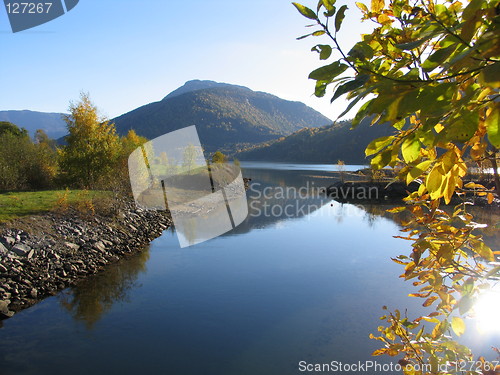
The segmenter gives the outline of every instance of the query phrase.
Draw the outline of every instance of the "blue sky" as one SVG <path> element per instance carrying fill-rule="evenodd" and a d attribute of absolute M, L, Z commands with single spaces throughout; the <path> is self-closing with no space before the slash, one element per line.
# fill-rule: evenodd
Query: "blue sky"
<path fill-rule="evenodd" d="M 0 110 L 25 109 L 49 112 L 65 112 L 71 100 L 77 100 L 81 91 L 88 92 L 103 114 L 111 118 L 151 102 L 159 100 L 190 79 L 206 79 L 242 85 L 252 89 L 271 93 L 286 99 L 303 101 L 332 119 L 346 106 L 343 100 L 330 106 L 328 98 L 319 99 L 312 96 L 314 82 L 307 78 L 309 72 L 323 64 L 315 53 L 309 51 L 316 43 L 328 43 L 324 38 L 309 38 L 299 41 L 294 39 L 310 30 L 304 27 L 308 21 L 297 13 L 289 0 L 203 0 L 179 1 L 141 0 L 81 0 L 77 7 L 63 16 L 33 29 L 13 34 L 10 28 L 5 8 L 0 8 L 0 32 L 2 55 Z M 341 43 L 348 49 L 370 25 L 361 25 L 360 14 L 352 0 L 338 1 L 350 7 L 343 29 Z M 314 7 L 316 0 L 306 0 L 303 4 Z"/>

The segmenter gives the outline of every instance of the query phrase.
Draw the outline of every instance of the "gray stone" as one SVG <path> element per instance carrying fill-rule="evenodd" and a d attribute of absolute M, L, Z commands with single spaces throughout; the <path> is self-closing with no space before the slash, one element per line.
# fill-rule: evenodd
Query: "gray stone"
<path fill-rule="evenodd" d="M 13 237 L 7 236 L 6 237 L 0 238 L 0 242 L 4 243 L 4 245 L 11 246 L 13 246 L 14 245 L 16 241 Z"/>
<path fill-rule="evenodd" d="M 2 318 L 3 319 L 12 317 L 14 314 L 14 312 L 10 311 L 8 307 L 10 303 L 10 301 L 8 300 L 2 300 L 4 301 L 0 301 L 0 318 Z"/>
<path fill-rule="evenodd" d="M 71 249 L 76 251 L 80 249 L 80 246 L 74 243 L 66 242 L 65 241 L 65 245 Z"/>
<path fill-rule="evenodd" d="M 13 246 L 11 250 L 13 252 L 17 255 L 20 256 L 27 256 L 31 250 L 30 247 L 22 244 L 18 244 L 14 246 Z"/>
<path fill-rule="evenodd" d="M 94 248 L 95 248 L 101 251 L 105 251 L 106 249 L 106 248 L 103 242 L 101 241 L 99 241 L 94 244 Z"/>
<path fill-rule="evenodd" d="M 32 258 L 35 252 L 33 249 L 28 253 L 27 258 L 30 259 Z"/>
<path fill-rule="evenodd" d="M 0 242 L 0 255 L 6 254 L 8 253 L 8 249 Z"/>

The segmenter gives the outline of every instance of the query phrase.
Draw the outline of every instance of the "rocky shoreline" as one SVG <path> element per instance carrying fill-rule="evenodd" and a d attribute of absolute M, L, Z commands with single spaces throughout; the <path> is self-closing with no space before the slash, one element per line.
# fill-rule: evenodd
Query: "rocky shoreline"
<path fill-rule="evenodd" d="M 135 203 L 120 201 L 120 207 L 114 215 L 84 215 L 72 208 L 61 213 L 53 212 L 24 219 L 0 227 L 0 319 L 6 319 L 23 309 L 74 284 L 85 277 L 96 273 L 125 256 L 139 252 L 171 225 L 170 215 L 166 212 L 143 210 L 135 207 Z"/>

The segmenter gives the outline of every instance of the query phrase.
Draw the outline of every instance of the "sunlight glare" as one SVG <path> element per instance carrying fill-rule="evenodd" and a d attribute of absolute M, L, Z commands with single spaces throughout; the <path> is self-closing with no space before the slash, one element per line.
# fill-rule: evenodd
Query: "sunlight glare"
<path fill-rule="evenodd" d="M 488 291 L 481 295 L 478 299 L 474 307 L 475 314 L 478 330 L 482 333 L 500 333 L 500 291 Z"/>

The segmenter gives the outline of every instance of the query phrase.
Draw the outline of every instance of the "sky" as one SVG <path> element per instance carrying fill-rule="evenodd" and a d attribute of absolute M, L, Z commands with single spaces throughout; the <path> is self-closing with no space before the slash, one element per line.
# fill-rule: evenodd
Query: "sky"
<path fill-rule="evenodd" d="M 276 95 L 284 99 L 303 102 L 334 120 L 346 106 L 346 101 L 340 100 L 331 105 L 328 97 L 314 98 L 314 81 L 308 79 L 308 73 L 325 64 L 311 48 L 317 44 L 328 44 L 327 38 L 307 38 L 297 42 L 296 38 L 312 30 L 304 27 L 310 22 L 299 14 L 288 0 L 140 0 L 81 0 L 75 8 L 63 16 L 32 29 L 12 34 L 5 7 L 0 8 L 1 67 L 0 72 L 0 110 L 30 110 L 46 112 L 66 112 L 71 101 L 77 101 L 81 92 L 88 92 L 103 115 L 112 118 L 149 103 L 160 100 L 190 79 L 204 79 L 241 85 Z M 350 7 L 338 40 L 346 51 L 359 39 L 361 33 L 369 32 L 370 26 L 360 22 L 361 15 L 352 0 L 339 0 L 337 5 L 346 4 Z M 303 4 L 312 8 L 317 4 L 317 0 L 303 0 Z"/>

